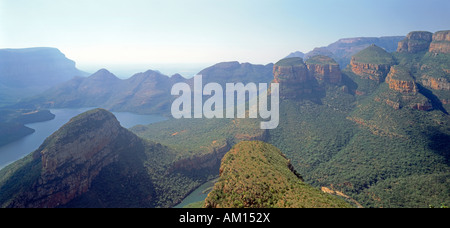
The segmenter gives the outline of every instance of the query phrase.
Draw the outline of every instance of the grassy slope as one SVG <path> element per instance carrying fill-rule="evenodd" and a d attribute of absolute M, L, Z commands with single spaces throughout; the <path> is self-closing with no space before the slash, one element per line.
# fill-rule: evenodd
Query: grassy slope
<path fill-rule="evenodd" d="M 289 169 L 290 163 L 284 156 L 279 149 L 269 144 L 258 141 L 242 142 L 234 146 L 225 156 L 222 161 L 221 170 L 221 176 L 206 200 L 204 204 L 208 207 L 237 208 L 286 208 L 290 207 L 297 208 L 342 207 L 350 207 L 347 203 L 322 192 L 304 183 Z"/>

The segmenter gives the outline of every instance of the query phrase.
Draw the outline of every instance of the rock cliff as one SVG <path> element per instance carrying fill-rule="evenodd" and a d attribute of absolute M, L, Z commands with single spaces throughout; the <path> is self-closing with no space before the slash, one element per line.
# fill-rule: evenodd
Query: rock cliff
<path fill-rule="evenodd" d="M 342 80 L 342 76 L 340 68 L 338 63 L 333 59 L 329 57 L 325 56 L 317 55 L 319 56 L 314 56 L 307 60 L 306 63 L 308 69 L 311 76 L 312 76 L 318 80 L 334 84 L 339 84 Z"/>
<path fill-rule="evenodd" d="M 35 208 L 50 208 L 63 206 L 78 197 L 88 192 L 93 182 L 103 169 L 116 162 L 121 157 L 123 153 L 135 153 L 142 150 L 142 143 L 139 138 L 127 130 L 121 127 L 114 115 L 102 109 L 96 109 L 80 115 L 74 118 L 60 129 L 45 140 L 41 147 L 32 154 L 35 165 L 35 174 L 36 178 L 32 181 L 28 190 L 23 189 L 7 203 L 6 207 Z M 127 174 L 130 180 L 138 173 L 137 169 L 129 168 L 132 172 Z"/>
<path fill-rule="evenodd" d="M 363 78 L 370 79 L 379 82 L 383 82 L 389 71 L 391 66 L 394 65 L 394 60 L 391 54 L 387 52 L 383 49 L 375 45 L 372 45 L 358 53 L 352 57 L 350 65 L 352 71 L 356 74 Z"/>
<path fill-rule="evenodd" d="M 289 58 L 281 60 L 273 66 L 274 83 L 280 83 L 280 96 L 283 98 L 320 98 L 325 90 L 322 84 L 340 84 L 342 80 L 342 74 L 339 66 L 332 58 L 325 56 L 314 56 L 305 63 L 302 58 Z"/>
<path fill-rule="evenodd" d="M 403 93 L 418 93 L 419 91 L 418 87 L 414 79 L 411 75 L 408 69 L 405 68 L 400 66 L 393 66 L 390 71 L 386 79 L 386 83 L 390 84 L 389 85 L 389 88 L 398 92 Z"/>
<path fill-rule="evenodd" d="M 433 38 L 433 34 L 429 32 L 419 31 L 415 31 L 417 32 L 412 32 L 408 34 L 406 38 L 402 41 L 400 41 L 398 47 L 397 51 L 401 53 L 417 53 L 423 51 L 427 51 L 429 48 Z"/>
<path fill-rule="evenodd" d="M 314 91 L 314 77 L 310 76 L 308 69 L 306 65 L 301 58 L 291 58 L 287 59 L 283 59 L 274 65 L 273 70 L 274 82 L 280 84 L 280 96 L 284 98 L 294 98 L 306 94 L 312 94 Z"/>
<path fill-rule="evenodd" d="M 429 48 L 429 52 L 434 53 L 446 53 L 446 54 L 450 53 L 450 30 L 446 30 L 448 31 L 440 31 L 433 34 L 432 41 Z"/>

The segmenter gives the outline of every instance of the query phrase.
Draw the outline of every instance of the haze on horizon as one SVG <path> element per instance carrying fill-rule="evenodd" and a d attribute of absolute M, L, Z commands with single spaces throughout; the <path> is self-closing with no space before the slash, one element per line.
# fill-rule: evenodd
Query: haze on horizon
<path fill-rule="evenodd" d="M 207 64 L 228 61 L 250 62 L 257 64 L 265 64 L 277 61 L 293 51 L 307 52 L 316 47 L 325 46 L 341 38 L 354 37 L 372 37 L 404 35 L 411 31 L 423 30 L 432 32 L 450 29 L 450 0 L 433 0 L 429 1 L 415 0 L 344 0 L 303 1 L 299 0 L 230 0 L 226 1 L 212 0 L 194 0 L 186 4 L 186 0 L 98 0 L 94 1 L 86 0 L 0 0 L 0 48 L 53 47 L 60 49 L 67 57 L 76 61 L 79 67 L 96 66 L 102 67 L 131 64 Z"/>

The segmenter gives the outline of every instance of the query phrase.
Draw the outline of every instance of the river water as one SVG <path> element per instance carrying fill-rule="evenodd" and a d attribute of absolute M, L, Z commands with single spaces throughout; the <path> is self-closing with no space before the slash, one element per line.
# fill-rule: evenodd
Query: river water
<path fill-rule="evenodd" d="M 0 147 L 0 169 L 22 158 L 37 149 L 43 142 L 46 138 L 56 131 L 73 117 L 94 108 L 81 108 L 79 109 L 52 109 L 51 112 L 56 115 L 53 120 L 31 124 L 27 124 L 26 126 L 35 130 L 34 133 L 16 141 Z M 167 119 L 157 115 L 141 115 L 123 112 L 112 112 L 116 117 L 123 127 L 128 128 L 138 125 L 144 125 L 163 121 Z"/>

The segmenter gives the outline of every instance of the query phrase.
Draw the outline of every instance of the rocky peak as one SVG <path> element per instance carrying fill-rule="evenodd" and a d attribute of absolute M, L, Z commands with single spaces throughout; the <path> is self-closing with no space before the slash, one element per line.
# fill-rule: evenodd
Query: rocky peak
<path fill-rule="evenodd" d="M 431 32 L 417 31 L 416 32 L 412 32 L 408 34 L 406 38 L 402 41 L 400 41 L 398 47 L 397 51 L 403 53 L 417 53 L 423 51 L 427 51 L 429 48 L 433 38 L 433 34 Z"/>
<path fill-rule="evenodd" d="M 419 91 L 418 87 L 414 79 L 411 75 L 411 74 L 407 68 L 398 65 L 392 67 L 385 81 L 389 84 L 389 88 L 393 90 L 397 91 L 401 93 L 418 93 Z"/>
<path fill-rule="evenodd" d="M 379 82 L 383 82 L 389 71 L 390 67 L 394 64 L 394 60 L 391 54 L 376 45 L 372 45 L 354 55 L 351 60 L 350 66 L 353 72 L 363 78 L 370 79 Z"/>
<path fill-rule="evenodd" d="M 88 191 L 93 180 L 100 172 L 103 168 L 116 161 L 119 157 L 119 152 L 118 148 L 123 148 L 136 143 L 139 139 L 127 130 L 121 127 L 114 115 L 107 111 L 102 109 L 95 109 L 73 118 L 66 124 L 45 140 L 38 150 L 33 153 L 33 159 L 41 163 L 40 174 L 30 190 L 17 197 L 9 205 L 13 207 L 57 207 L 65 204 L 77 197 Z M 127 145 L 117 145 L 125 140 Z"/>
<path fill-rule="evenodd" d="M 306 62 L 307 67 L 311 76 L 315 77 L 317 80 L 326 82 L 336 84 L 340 83 L 342 79 L 342 76 L 340 68 L 338 63 L 333 59 L 327 56 L 323 56 L 320 55 L 309 58 Z"/>
<path fill-rule="evenodd" d="M 116 76 L 106 69 L 101 69 L 95 73 L 88 78 L 92 80 L 105 81 L 113 81 L 120 80 L 120 79 L 116 77 Z"/>
<path fill-rule="evenodd" d="M 448 31 L 440 31 L 433 34 L 432 41 L 430 45 L 429 52 L 434 53 L 446 53 L 446 54 L 450 53 L 450 30 L 446 30 Z"/>
<path fill-rule="evenodd" d="M 275 64 L 273 68 L 274 82 L 280 84 L 280 96 L 284 98 L 294 98 L 300 95 L 305 94 L 311 94 L 313 91 L 313 87 L 308 85 L 314 78 L 310 76 L 308 69 L 302 58 L 297 57 L 293 58 L 289 58 L 281 60 Z"/>

